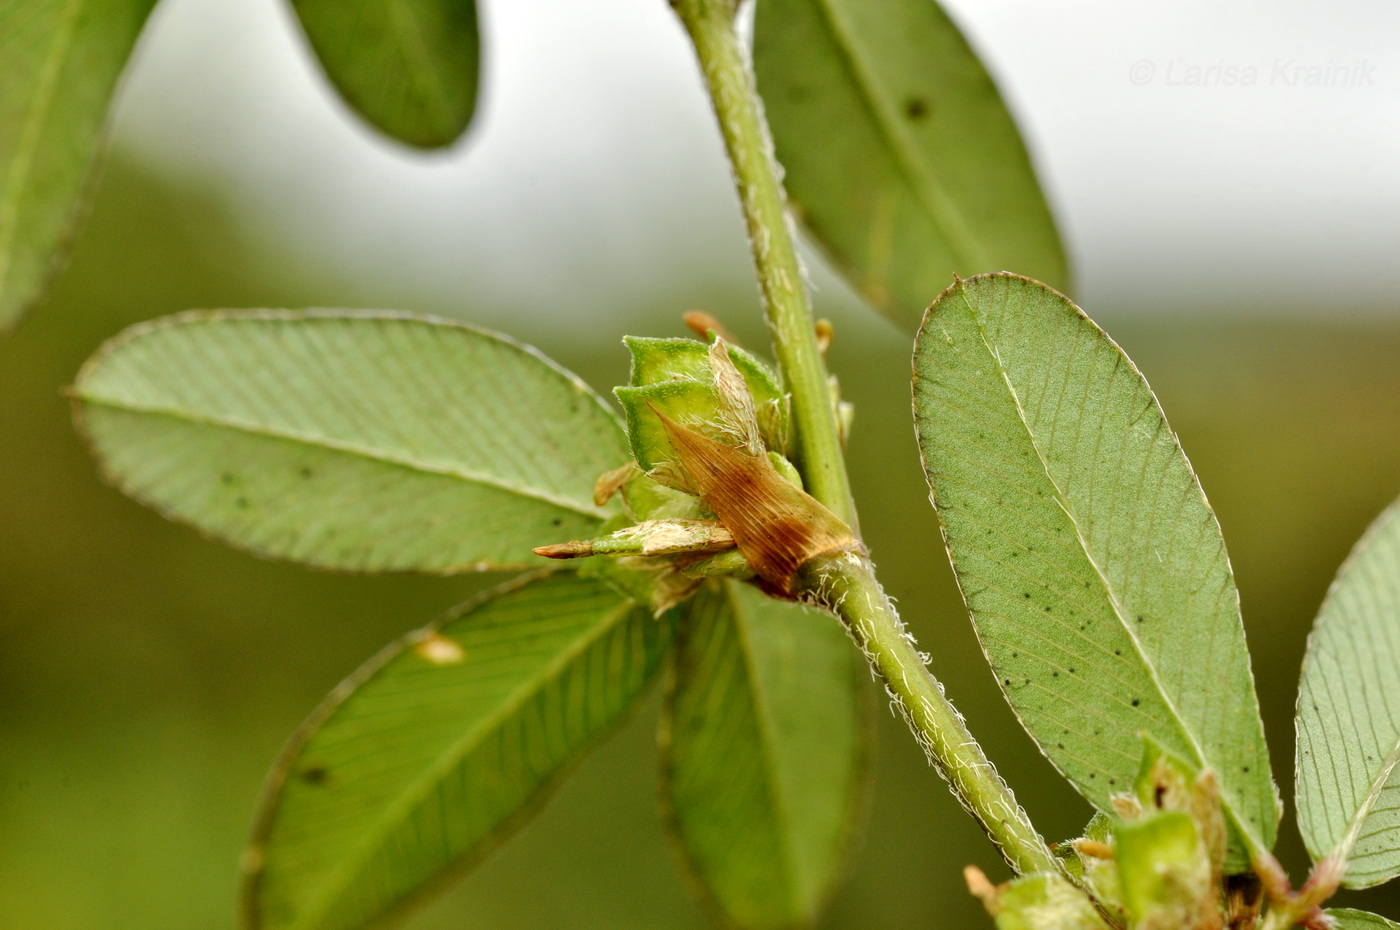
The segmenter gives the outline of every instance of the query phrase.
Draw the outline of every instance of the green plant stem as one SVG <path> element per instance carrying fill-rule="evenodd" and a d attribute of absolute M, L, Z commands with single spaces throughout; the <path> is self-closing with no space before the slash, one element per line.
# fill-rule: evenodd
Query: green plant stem
<path fill-rule="evenodd" d="M 877 580 L 871 562 L 860 554 L 849 553 L 809 563 L 805 571 L 809 594 L 840 617 L 854 640 L 890 687 L 888 692 L 932 762 L 961 802 L 981 824 L 1015 872 L 1057 871 L 1057 861 L 985 754 L 931 672 Z"/>
<path fill-rule="evenodd" d="M 766 316 L 780 368 L 792 397 L 798 432 L 798 457 L 808 491 L 854 529 L 857 522 L 823 359 L 817 346 L 812 313 L 786 214 L 784 194 L 747 58 L 734 29 L 735 0 L 671 0 L 695 47 L 724 138 L 743 209 Z M 835 612 L 888 686 L 889 692 L 931 761 L 1018 873 L 1056 870 L 1058 863 L 933 677 L 875 577 L 872 564 L 860 554 L 810 562 L 804 577 L 805 593 Z"/>
<path fill-rule="evenodd" d="M 766 123 L 762 116 L 750 68 L 734 27 L 734 3 L 723 0 L 671 0 L 692 39 L 721 128 L 742 206 L 766 317 L 779 366 L 791 395 L 797 431 L 797 463 L 810 494 L 854 529 L 856 518 L 825 368 L 817 343 L 808 295 L 787 218 L 784 192 L 780 183 Z"/>

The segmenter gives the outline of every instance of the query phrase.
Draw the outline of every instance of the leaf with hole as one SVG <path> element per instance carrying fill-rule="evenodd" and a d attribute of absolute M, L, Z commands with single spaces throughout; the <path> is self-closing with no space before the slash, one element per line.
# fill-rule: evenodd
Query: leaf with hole
<path fill-rule="evenodd" d="M 244 898 L 247 923 L 258 930 L 352 930 L 395 912 L 449 875 L 476 863 L 529 815 L 553 787 L 636 703 L 671 645 L 670 616 L 654 620 L 650 611 L 600 581 L 563 573 L 530 577 L 483 595 L 443 623 L 419 632 L 388 648 L 333 692 L 293 739 L 271 777 L 247 862 Z"/>
<path fill-rule="evenodd" d="M 1303 664 L 1296 722 L 1298 823 L 1307 848 L 1315 860 L 1328 856 L 1349 862 L 1343 882 L 1350 887 L 1369 887 L 1400 875 L 1400 506 L 1397 502 L 1382 515 L 1359 542 L 1328 593 L 1309 641 Z"/>
<path fill-rule="evenodd" d="M 133 328 L 110 342 L 82 370 L 73 389 L 79 425 L 112 481 L 138 499 L 217 538 L 256 552 L 327 568 L 364 571 L 409 570 L 442 573 L 543 564 L 530 548 L 560 539 L 589 538 L 617 506 L 596 507 L 592 489 L 598 476 L 628 460 L 619 421 L 584 383 L 533 350 L 497 335 L 451 322 L 384 313 L 270 312 L 191 313 Z"/>
<path fill-rule="evenodd" d="M 756 9 L 754 66 L 792 207 L 849 282 L 881 313 L 907 331 L 914 331 L 924 309 L 952 275 L 1015 269 L 1064 288 L 1068 280 L 1066 257 L 1024 144 L 991 77 L 954 24 L 933 0 L 763 0 Z"/>
<path fill-rule="evenodd" d="M 731 922 L 747 930 L 809 926 L 827 902 L 845 866 L 855 827 L 863 813 L 868 722 L 863 711 L 859 659 L 837 620 L 825 613 L 769 598 L 747 584 L 714 581 L 685 606 L 676 648 L 674 680 L 667 697 L 661 742 L 667 816 L 684 859 L 704 894 Z"/>
<path fill-rule="evenodd" d="M 475 111 L 480 69 L 480 40 L 475 0 L 292 0 L 292 5 L 325 72 L 347 104 L 375 128 L 408 145 L 429 148 L 452 144 L 467 128 Z"/>
<path fill-rule="evenodd" d="M 4 80 L 0 82 L 0 330 L 10 327 L 42 296 L 80 219 L 86 198 L 95 181 L 113 93 L 155 0 L 115 0 L 95 6 L 80 0 L 39 0 L 0 6 L 0 62 L 4 62 Z"/>
<path fill-rule="evenodd" d="M 997 680 L 1027 730 L 1056 767 L 1100 810 L 1134 783 L 1146 733 L 1168 752 L 1216 772 L 1233 830 L 1227 869 L 1245 869 L 1247 852 L 1272 846 L 1279 814 L 1232 574 L 1217 521 L 1150 388 L 1123 352 L 1070 301 L 1041 283 L 1002 273 L 957 282 L 934 301 L 914 349 L 914 400 L 919 446 L 958 581 Z"/>

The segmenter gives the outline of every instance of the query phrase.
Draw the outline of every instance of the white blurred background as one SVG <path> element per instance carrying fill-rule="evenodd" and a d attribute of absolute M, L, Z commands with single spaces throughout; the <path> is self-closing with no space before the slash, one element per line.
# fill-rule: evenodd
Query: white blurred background
<path fill-rule="evenodd" d="M 119 110 L 117 145 L 154 169 L 236 191 L 232 206 L 246 235 L 303 274 L 313 269 L 365 305 L 430 304 L 493 324 L 543 316 L 585 328 L 617 306 L 644 306 L 686 284 L 732 286 L 749 273 L 720 148 L 685 41 L 664 0 L 482 0 L 486 58 L 482 107 L 469 136 L 450 151 L 425 157 L 378 138 L 330 97 L 286 4 L 275 0 L 165 0 L 146 35 Z M 1400 277 L 1400 55 L 1400 4 L 1290 0 L 1272 3 L 953 0 L 946 5 L 987 61 L 1022 126 L 1070 248 L 1080 302 L 1099 319 L 1126 313 L 1378 314 L 1395 318 Z M 818 270 L 817 282 L 826 303 L 850 303 L 841 287 Z"/>

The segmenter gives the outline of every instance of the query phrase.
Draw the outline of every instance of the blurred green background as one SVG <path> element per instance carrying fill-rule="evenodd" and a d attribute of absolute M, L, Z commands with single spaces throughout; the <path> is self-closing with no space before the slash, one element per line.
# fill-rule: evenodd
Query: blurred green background
<path fill-rule="evenodd" d="M 311 572 L 234 552 L 169 523 L 104 487 L 71 428 L 63 388 L 101 341 L 137 321 L 196 307 L 375 306 L 440 313 L 511 330 L 604 389 L 627 378 L 621 332 L 680 336 L 682 310 L 715 312 L 755 349 L 765 345 L 729 187 L 692 69 L 662 3 L 488 4 L 487 28 L 520 45 L 489 66 L 483 124 L 451 155 L 415 162 L 360 131 L 313 78 L 280 4 L 253 3 L 271 26 L 248 27 L 243 3 L 163 2 L 159 26 L 180 42 L 151 42 L 118 124 L 118 145 L 66 271 L 49 301 L 0 345 L 0 930 L 219 930 L 233 927 L 237 864 L 263 775 L 284 739 L 334 684 L 390 639 L 433 618 L 497 578 L 363 578 Z M 1393 219 L 1400 200 L 1394 145 L 1395 69 L 1372 91 L 1192 95 L 1126 83 L 1132 61 L 1217 51 L 1172 42 L 1249 40 L 1228 54 L 1265 56 L 1298 40 L 1281 31 L 1198 29 L 1201 5 L 1158 4 L 1139 18 L 1006 2 L 974 5 L 1043 168 L 1085 287 L 1085 307 L 1133 357 L 1156 390 L 1219 515 L 1237 574 L 1278 781 L 1291 798 L 1294 695 L 1307 629 L 1331 578 L 1358 534 L 1400 490 L 1400 305 L 1393 297 Z M 909 343 L 817 269 L 819 310 L 837 323 L 831 361 L 858 410 L 850 457 L 866 540 L 937 674 L 1043 831 L 1052 838 L 1075 836 L 1090 812 L 1040 757 L 1001 701 L 954 588 L 917 459 L 909 410 Z M 526 830 L 410 924 L 411 928 L 703 928 L 655 818 L 654 695 Z M 996 853 L 949 795 L 899 721 L 881 709 L 873 814 L 860 855 L 826 925 L 835 928 L 988 927 L 961 882 L 965 863 L 1005 877 Z M 1394 6 L 1358 3 L 1308 22 L 1294 2 L 1286 19 L 1314 57 L 1376 55 Z M 1288 805 L 1280 853 L 1295 878 L 1307 868 Z M 1380 889 L 1342 899 L 1400 917 L 1400 890 Z M 1094 51 L 1064 71 L 1051 26 Z M 603 78 L 583 75 L 598 60 L 617 66 Z"/>
<path fill-rule="evenodd" d="M 136 321 L 192 307 L 312 305 L 355 300 L 329 280 L 310 280 L 256 248 L 227 216 L 234 193 L 175 183 L 118 154 L 110 166 L 85 231 L 51 301 L 0 345 L 0 928 L 7 930 L 112 930 L 232 927 L 236 865 L 264 771 L 284 738 L 334 683 L 390 638 L 437 615 L 491 579 L 362 578 L 315 573 L 233 552 L 163 520 L 103 486 L 70 427 L 62 388 L 100 341 Z M 1337 312 L 1328 322 L 1246 317 L 1149 318 L 1104 308 L 1097 316 L 1150 377 L 1220 516 L 1236 569 L 1279 782 L 1290 795 L 1293 694 L 1308 625 L 1333 573 L 1359 532 L 1400 489 L 1400 329 L 1395 320 Z M 833 363 L 859 411 L 851 458 L 867 539 L 912 628 L 988 750 L 1048 836 L 1074 836 L 1089 811 L 1056 777 L 1015 725 L 983 663 L 954 589 L 916 458 L 908 411 L 908 342 L 874 317 L 838 303 Z M 537 821 L 411 926 L 415 928 L 699 928 L 705 924 L 675 873 L 654 813 L 654 699 L 572 779 Z M 882 710 L 873 818 L 851 880 L 835 903 L 828 926 L 858 928 L 985 926 L 959 875 L 969 861 L 1004 873 L 993 850 L 942 787 L 899 722 Z M 526 317 L 519 333 L 603 389 L 625 377 L 625 351 L 605 326 L 589 339 Z M 679 311 L 698 301 L 761 345 L 747 286 L 678 292 L 671 306 L 629 309 L 629 325 L 656 334 L 680 334 Z M 1282 856 L 1296 876 L 1306 867 L 1288 814 Z M 1400 914 L 1400 895 L 1382 889 L 1352 898 Z M 469 294 L 457 306 L 401 305 L 471 317 Z"/>

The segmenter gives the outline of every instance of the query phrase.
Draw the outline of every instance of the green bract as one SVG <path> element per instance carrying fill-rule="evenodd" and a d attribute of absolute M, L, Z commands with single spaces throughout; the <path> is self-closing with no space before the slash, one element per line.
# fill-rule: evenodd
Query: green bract
<path fill-rule="evenodd" d="M 1110 926 L 1096 910 L 1090 900 L 1061 876 L 1053 873 L 1034 873 L 1015 880 L 983 899 L 994 917 L 998 930 L 1109 930 Z"/>
<path fill-rule="evenodd" d="M 1204 895 L 1219 893 L 1211 884 L 1210 862 L 1202 856 L 1198 830 L 1188 814 L 1171 811 L 1149 815 L 1137 821 L 1116 824 L 1115 831 L 1118 870 L 1123 904 L 1135 927 L 1169 930 L 1190 926 L 1197 901 Z"/>
<path fill-rule="evenodd" d="M 694 340 L 627 337 L 624 341 L 632 353 L 631 384 L 613 390 L 624 410 L 629 441 L 635 459 L 643 469 L 650 470 L 664 463 L 674 462 L 675 456 L 656 411 L 687 425 L 721 426 L 728 416 L 727 407 L 716 392 L 714 371 L 710 361 L 711 347 Z M 734 346 L 726 346 L 727 353 L 752 398 L 753 410 L 765 447 L 780 453 L 787 448 L 790 420 L 787 398 L 771 370 L 750 354 Z"/>

